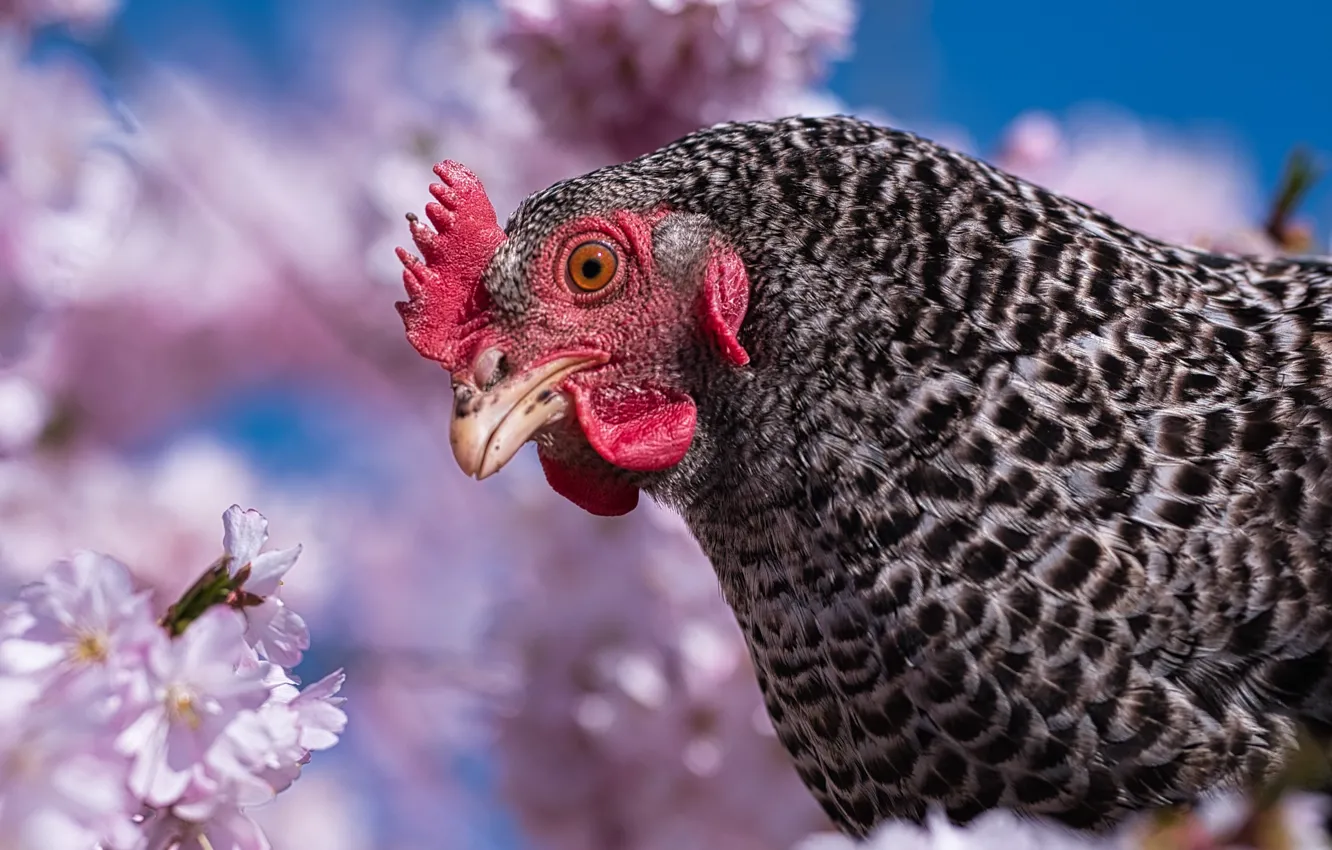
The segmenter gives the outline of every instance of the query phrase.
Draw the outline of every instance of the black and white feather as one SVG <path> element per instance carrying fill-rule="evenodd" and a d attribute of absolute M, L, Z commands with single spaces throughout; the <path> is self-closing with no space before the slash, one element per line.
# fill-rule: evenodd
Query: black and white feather
<path fill-rule="evenodd" d="M 1235 258 L 1164 244 L 1122 227 L 1104 214 L 917 137 L 842 117 L 718 125 L 647 156 L 557 185 L 529 199 L 509 223 L 510 243 L 486 282 L 501 309 L 522 312 L 524 248 L 576 213 L 666 205 L 704 217 L 746 262 L 754 287 L 740 338 L 753 360 L 748 367 L 683 366 L 700 414 L 695 443 L 678 468 L 634 481 L 681 511 L 712 562 L 746 637 L 773 722 L 803 779 L 837 822 L 856 835 L 889 818 L 921 819 L 933 805 L 962 822 L 996 806 L 1057 818 L 1075 827 L 1102 828 L 1129 812 L 1271 777 L 1289 754 L 1298 722 L 1320 731 L 1332 724 L 1332 272 L 1329 260 Z"/>

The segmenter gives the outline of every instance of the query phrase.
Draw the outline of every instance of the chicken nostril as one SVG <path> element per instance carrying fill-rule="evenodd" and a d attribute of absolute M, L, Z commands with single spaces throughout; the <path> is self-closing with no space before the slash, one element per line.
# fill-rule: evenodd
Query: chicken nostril
<path fill-rule="evenodd" d="M 477 395 L 473 390 L 463 384 L 455 383 L 453 387 L 454 395 L 454 418 L 466 418 L 474 412 Z"/>
<path fill-rule="evenodd" d="M 478 357 L 473 372 L 476 383 L 482 391 L 488 390 L 501 380 L 507 374 L 508 368 L 507 357 L 497 348 L 489 348 Z"/>

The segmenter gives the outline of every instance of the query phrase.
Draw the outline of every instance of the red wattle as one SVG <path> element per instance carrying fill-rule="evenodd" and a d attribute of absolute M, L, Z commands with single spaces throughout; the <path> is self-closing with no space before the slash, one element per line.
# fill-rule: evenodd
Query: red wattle
<path fill-rule="evenodd" d="M 618 385 L 602 386 L 589 389 L 574 382 L 569 388 L 578 420 L 592 448 L 612 465 L 631 471 L 650 472 L 668 469 L 683 459 L 692 441 L 696 425 L 697 411 L 693 400 L 683 393 L 649 386 Z"/>
<path fill-rule="evenodd" d="M 539 448 L 539 458 L 548 483 L 557 493 L 593 515 L 609 517 L 626 515 L 637 506 L 639 492 L 637 488 L 626 483 L 584 468 L 575 469 L 549 457 Z"/>

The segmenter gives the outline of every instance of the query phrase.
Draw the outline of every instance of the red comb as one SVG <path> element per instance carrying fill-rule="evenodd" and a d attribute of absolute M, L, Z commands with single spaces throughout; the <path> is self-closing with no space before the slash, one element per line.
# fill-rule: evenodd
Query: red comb
<path fill-rule="evenodd" d="M 490 300 L 480 280 L 495 250 L 506 238 L 483 187 L 476 175 L 459 163 L 445 160 L 433 168 L 441 182 L 429 186 L 435 200 L 424 208 L 433 229 L 412 214 L 408 215 L 412 236 L 425 262 L 400 247 L 396 251 L 405 268 L 404 282 L 409 299 L 396 305 L 403 320 L 408 340 L 422 356 L 437 361 L 453 373 L 470 365 L 477 333 L 488 324 Z"/>

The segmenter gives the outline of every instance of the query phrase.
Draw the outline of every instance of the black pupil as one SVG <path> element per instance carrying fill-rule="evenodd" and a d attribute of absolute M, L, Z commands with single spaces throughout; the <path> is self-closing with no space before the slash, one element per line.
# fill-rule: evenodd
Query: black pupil
<path fill-rule="evenodd" d="M 602 263 L 600 259 L 594 258 L 590 258 L 582 262 L 581 271 L 584 278 L 590 280 L 594 280 L 599 277 L 602 272 Z"/>

